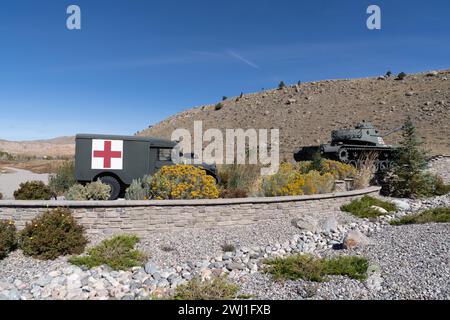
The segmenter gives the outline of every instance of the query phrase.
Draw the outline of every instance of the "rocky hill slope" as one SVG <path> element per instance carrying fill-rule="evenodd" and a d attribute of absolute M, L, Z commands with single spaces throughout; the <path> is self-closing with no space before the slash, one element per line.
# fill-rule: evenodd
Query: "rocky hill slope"
<path fill-rule="evenodd" d="M 215 105 L 200 106 L 177 114 L 137 134 L 142 135 L 159 136 L 169 138 L 175 128 L 185 128 L 192 131 L 194 121 L 202 119 L 204 130 L 211 127 L 220 129 L 233 128 L 280 128 L 280 152 L 284 158 L 291 159 L 293 151 L 300 146 L 327 143 L 330 139 L 330 130 L 344 127 L 351 127 L 362 120 L 371 121 L 382 133 L 399 126 L 409 114 L 415 122 L 427 148 L 434 154 L 450 154 L 450 70 L 431 72 L 409 75 L 403 80 L 397 80 L 393 77 L 365 78 L 359 79 L 327 80 L 307 83 L 255 93 L 227 99 L 220 110 L 215 110 Z M 397 143 L 401 135 L 396 133 L 385 140 L 389 143 Z"/>
<path fill-rule="evenodd" d="M 60 137 L 56 138 L 47 140 L 25 141 L 14 141 L 0 140 L 0 151 L 6 152 L 10 154 L 16 155 L 38 157 L 70 157 L 74 155 L 75 151 L 75 137 Z"/>

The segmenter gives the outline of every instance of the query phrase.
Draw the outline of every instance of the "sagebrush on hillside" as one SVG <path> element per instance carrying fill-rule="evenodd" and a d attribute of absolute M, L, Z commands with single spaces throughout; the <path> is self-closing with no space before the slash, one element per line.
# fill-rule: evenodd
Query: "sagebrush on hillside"
<path fill-rule="evenodd" d="M 281 90 L 273 89 L 228 99 L 222 102 L 223 108 L 218 112 L 214 111 L 214 104 L 181 112 L 139 133 L 139 135 L 156 136 L 170 138 L 173 131 L 178 128 L 185 128 L 193 132 L 193 121 L 202 121 L 204 130 L 211 128 L 218 128 L 224 132 L 228 128 L 240 128 L 244 129 L 255 128 L 280 128 L 280 159 L 292 160 L 294 150 L 302 146 L 315 145 L 329 141 L 332 129 L 351 127 L 363 120 L 371 121 L 375 127 L 379 128 L 381 134 L 398 127 L 403 123 L 405 114 L 410 114 L 417 124 L 419 135 L 425 138 L 426 143 L 425 148 L 432 150 L 434 154 L 450 154 L 450 145 L 442 142 L 441 138 L 450 136 L 450 128 L 448 121 L 448 104 L 450 100 L 449 80 L 443 80 L 450 77 L 450 70 L 443 70 L 433 77 L 427 77 L 425 73 L 409 75 L 402 81 L 395 81 L 393 76 L 380 81 L 377 77 L 360 79 L 330 80 L 298 84 L 285 87 Z M 393 134 L 386 139 L 387 144 L 397 144 L 400 140 L 400 134 Z M 414 95 L 409 96 L 405 94 L 414 88 Z M 294 99 L 295 103 L 285 104 L 289 99 Z"/>

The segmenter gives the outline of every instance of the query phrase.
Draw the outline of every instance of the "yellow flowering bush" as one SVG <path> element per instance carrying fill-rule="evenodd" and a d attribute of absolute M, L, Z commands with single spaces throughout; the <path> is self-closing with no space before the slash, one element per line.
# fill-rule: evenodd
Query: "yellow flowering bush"
<path fill-rule="evenodd" d="M 351 165 L 346 164 L 338 161 L 330 160 L 324 160 L 322 164 L 321 173 L 323 174 L 328 173 L 332 174 L 335 178 L 341 180 L 349 177 L 353 177 L 355 176 L 357 171 L 356 168 Z"/>
<path fill-rule="evenodd" d="M 334 183 L 335 181 L 334 176 L 330 173 L 326 173 L 322 175 L 317 171 L 310 171 L 309 173 L 302 175 L 304 181 L 304 185 L 300 188 L 302 188 L 304 194 L 308 195 L 317 194 L 329 193 L 333 191 L 334 187 Z"/>
<path fill-rule="evenodd" d="M 165 199 L 213 199 L 219 197 L 219 190 L 216 184 L 215 178 L 206 174 L 206 171 L 201 168 L 190 165 L 176 165 L 172 166 L 164 166 L 155 174 L 150 178 L 149 183 L 150 193 L 154 199 L 162 200 Z"/>
<path fill-rule="evenodd" d="M 278 196 L 294 196 L 303 194 L 302 188 L 305 182 L 303 177 L 300 173 L 295 166 L 289 163 L 281 163 L 279 170 L 276 174 L 269 176 L 263 177 L 260 188 L 261 193 L 265 196 L 269 197 Z"/>
<path fill-rule="evenodd" d="M 4 221 L 0 220 L 0 260 L 4 258 L 8 255 L 8 253 L 15 249 L 17 243 L 16 234 L 16 229 L 14 223 L 11 221 Z"/>
<path fill-rule="evenodd" d="M 350 177 L 354 177 L 357 171 L 355 167 L 338 161 L 323 159 L 320 163 L 320 167 L 318 166 L 315 170 L 311 161 L 303 161 L 296 163 L 296 167 L 302 174 L 306 174 L 314 170 L 318 171 L 322 174 L 326 174 L 328 173 L 332 174 L 335 179 L 341 180 Z"/>

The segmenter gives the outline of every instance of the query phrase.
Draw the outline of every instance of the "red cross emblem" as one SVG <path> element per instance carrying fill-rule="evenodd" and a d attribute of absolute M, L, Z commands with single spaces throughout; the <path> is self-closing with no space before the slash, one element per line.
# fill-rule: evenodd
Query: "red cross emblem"
<path fill-rule="evenodd" d="M 123 141 L 101 140 L 93 140 L 92 169 L 115 169 L 122 170 L 123 146 Z"/>

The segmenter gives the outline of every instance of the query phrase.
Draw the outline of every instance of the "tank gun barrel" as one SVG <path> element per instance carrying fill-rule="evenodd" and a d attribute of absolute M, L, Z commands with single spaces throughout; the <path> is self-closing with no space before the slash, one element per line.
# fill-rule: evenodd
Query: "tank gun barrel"
<path fill-rule="evenodd" d="M 402 130 L 403 128 L 403 126 L 399 126 L 401 127 L 398 127 L 394 129 L 390 130 L 382 135 L 380 136 L 383 138 L 395 133 Z"/>

